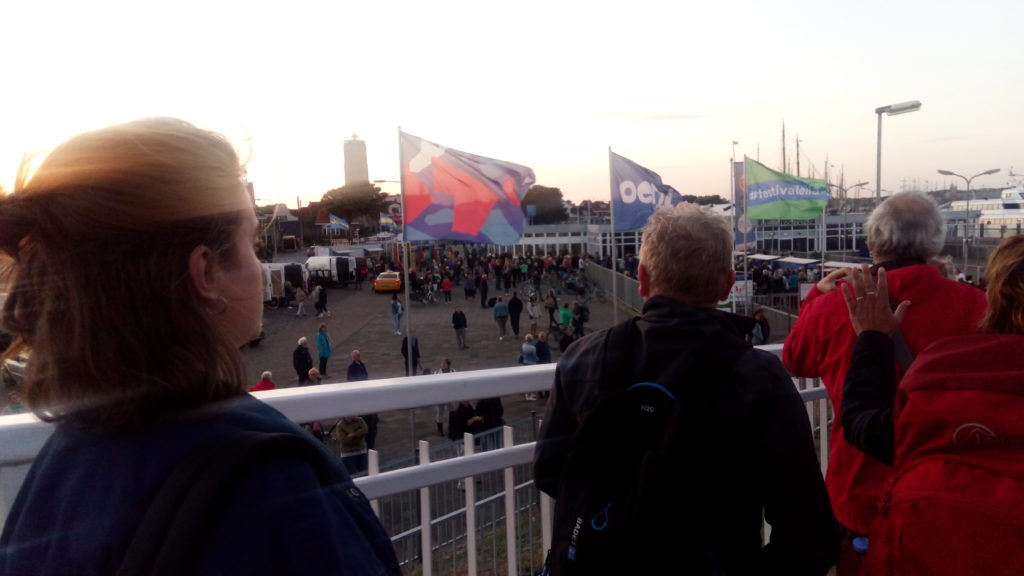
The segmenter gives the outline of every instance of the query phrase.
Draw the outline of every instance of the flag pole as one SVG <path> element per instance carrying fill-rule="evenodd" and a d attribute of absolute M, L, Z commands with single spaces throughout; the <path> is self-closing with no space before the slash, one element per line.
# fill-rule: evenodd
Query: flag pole
<path fill-rule="evenodd" d="M 746 312 L 751 315 L 753 314 L 752 301 L 753 291 L 757 290 L 753 282 L 746 283 L 750 278 L 748 259 L 748 232 L 743 232 L 744 248 L 743 252 L 744 274 L 744 280 L 746 288 L 746 299 L 745 297 Z M 743 197 L 744 217 L 747 218 L 747 224 L 751 223 L 747 214 L 748 206 L 746 187 L 743 190 Z M 732 168 L 733 179 L 735 180 L 735 163 Z M 733 194 L 735 195 L 737 186 L 734 184 Z M 756 230 L 754 234 L 755 242 L 755 248 L 757 235 Z M 744 154 L 744 172 L 746 157 Z"/>
<path fill-rule="evenodd" d="M 737 247 L 738 233 L 739 235 L 737 216 L 737 205 L 735 181 L 735 158 L 734 153 L 730 156 L 729 170 L 730 178 L 730 198 L 732 203 L 731 210 L 731 224 L 733 239 L 732 269 L 735 270 L 736 261 L 735 254 Z M 731 296 L 731 310 L 734 315 L 737 311 L 736 298 Z M 743 284 L 745 290 L 747 286 L 746 281 L 746 272 L 744 269 L 744 275 Z"/>
<path fill-rule="evenodd" d="M 400 202 L 403 219 L 401 250 L 401 256 L 403 271 L 404 307 L 406 340 L 407 374 L 413 375 L 414 361 L 412 352 L 411 319 L 409 276 L 410 245 L 406 234 L 405 207 L 404 172 L 405 162 L 402 152 L 402 133 L 399 125 L 398 129 L 400 172 Z"/>
<path fill-rule="evenodd" d="M 407 374 L 414 375 L 414 359 L 412 350 L 413 344 L 413 337 L 411 331 L 411 313 L 408 265 L 410 245 L 407 241 L 406 228 L 405 193 L 404 178 L 406 162 L 402 152 L 402 133 L 400 125 L 398 131 L 400 169 L 399 173 L 400 193 L 400 202 L 402 218 L 402 240 L 399 244 L 401 248 L 401 254 L 403 263 L 404 311 L 406 322 L 405 326 L 407 369 Z M 416 409 L 413 407 L 409 409 L 410 438 L 412 449 L 412 457 L 416 459 L 417 451 L 417 441 L 415 433 Z"/>
<path fill-rule="evenodd" d="M 618 325 L 617 286 L 618 282 L 616 277 L 617 267 L 616 232 L 615 204 L 614 197 L 615 191 L 614 187 L 615 181 L 614 173 L 612 165 L 612 150 L 610 145 L 608 149 L 609 154 L 608 158 L 609 164 L 610 188 L 611 235 L 611 270 L 613 317 L 613 325 Z"/>

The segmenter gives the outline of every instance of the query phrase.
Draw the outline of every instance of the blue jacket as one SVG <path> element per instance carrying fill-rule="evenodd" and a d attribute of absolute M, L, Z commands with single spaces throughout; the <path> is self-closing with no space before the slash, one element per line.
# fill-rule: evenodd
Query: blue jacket
<path fill-rule="evenodd" d="M 494 318 L 509 317 L 509 310 L 507 305 L 504 301 L 500 301 L 495 303 L 494 308 Z"/>
<path fill-rule="evenodd" d="M 317 332 L 317 349 L 319 357 L 328 358 L 331 356 L 332 351 L 330 339 L 327 333 L 323 332 Z"/>
<path fill-rule="evenodd" d="M 322 485 L 307 462 L 282 459 L 264 461 L 236 486 L 222 521 L 214 529 L 210 541 L 195 543 L 205 547 L 196 575 L 226 574 L 253 575 L 333 573 L 369 575 L 401 574 L 391 542 L 363 494 L 356 488 L 337 457 L 281 413 L 248 394 L 196 412 L 189 417 L 134 435 L 103 436 L 60 424 L 37 457 L 15 501 L 0 537 L 0 573 L 8 575 L 77 574 L 115 574 L 139 523 L 159 487 L 178 462 L 202 443 L 235 430 L 290 433 L 307 438 L 322 451 L 332 471 L 332 484 Z"/>

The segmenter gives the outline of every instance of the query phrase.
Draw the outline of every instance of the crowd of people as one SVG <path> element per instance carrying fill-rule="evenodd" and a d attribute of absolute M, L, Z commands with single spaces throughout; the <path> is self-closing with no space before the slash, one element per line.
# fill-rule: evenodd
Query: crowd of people
<path fill-rule="evenodd" d="M 948 273 L 948 259 L 938 258 L 946 235 L 938 205 L 926 193 L 902 192 L 885 199 L 871 214 L 864 228 L 873 264 L 836 270 L 814 283 L 783 346 L 782 362 L 750 348 L 728 363 L 734 372 L 721 382 L 710 425 L 687 431 L 715 449 L 686 455 L 688 467 L 703 453 L 700 479 L 690 474 L 671 481 L 673 491 L 702 495 L 685 510 L 703 529 L 694 535 L 681 528 L 672 533 L 679 543 L 697 541 L 707 568 L 716 573 L 857 574 L 1019 574 L 1024 568 L 1021 538 L 1024 533 L 1024 502 L 1014 495 L 1024 481 L 1024 450 L 1016 439 L 1023 436 L 1024 372 L 1015 357 L 1024 342 L 1024 236 L 1008 237 L 989 257 L 981 289 Z M 630 359 L 629 380 L 669 384 L 683 375 L 696 373 L 730 348 L 766 342 L 770 328 L 761 309 L 750 319 L 712 309 L 736 277 L 727 255 L 731 245 L 726 227 L 686 206 L 656 211 L 645 230 L 638 271 L 644 306 L 625 356 Z M 588 416 L 599 412 L 603 363 L 608 338 L 604 331 L 585 338 L 562 356 L 537 443 L 534 465 L 536 486 L 556 498 L 552 573 L 585 565 L 586 517 L 570 516 L 566 526 L 558 523 L 589 485 L 571 472 L 581 468 L 582 443 L 596 434 L 587 428 Z M 822 482 L 805 413 L 790 380 L 790 374 L 822 379 L 834 411 L 827 471 Z M 615 543 L 630 553 L 613 555 L 606 564 L 634 570 L 670 545 L 642 528 Z M 761 547 L 756 518 L 761 509 L 772 529 L 768 545 Z M 734 340 L 710 353 L 700 341 L 730 333 Z M 559 556 L 559 531 L 572 537 L 572 554 Z M 672 516 L 672 497 L 661 494 L 658 514 Z M 602 509 L 593 517 L 606 525 L 623 519 Z M 699 252 L 706 259 L 699 271 L 682 263 L 697 260 Z M 719 453 L 744 455 L 722 463 L 714 455 Z M 687 547 L 681 545 L 672 553 L 685 558 Z"/>
<path fill-rule="evenodd" d="M 864 227 L 873 265 L 835 271 L 813 283 L 779 358 L 750 345 L 770 338 L 766 319 L 739 316 L 716 308 L 735 282 L 732 231 L 724 219 L 690 204 L 658 208 L 648 220 L 635 270 L 644 304 L 640 315 L 610 330 L 586 333 L 587 309 L 564 298 L 566 286 L 580 287 L 585 258 L 517 258 L 472 250 L 417 257 L 416 278 L 436 286 L 453 307 L 452 324 L 459 350 L 468 348 L 463 304 L 492 309 L 498 339 L 523 339 L 518 351 L 523 365 L 552 362 L 548 334 L 558 334 L 561 351 L 537 441 L 532 470 L 537 488 L 555 498 L 552 564 L 555 575 L 603 558 L 600 573 L 645 573 L 680 561 L 711 573 L 826 574 L 1012 574 L 1024 571 L 1021 424 L 1024 372 L 1016 358 L 1024 338 L 1024 237 L 1009 237 L 990 255 L 981 286 L 949 279 L 936 263 L 946 233 L 939 209 L 927 194 L 901 191 L 878 205 Z M 258 251 L 259 227 L 236 153 L 223 137 L 176 119 L 145 119 L 81 134 L 58 146 L 16 191 L 0 197 L 0 255 L 5 256 L 3 326 L 12 338 L 5 357 L 32 353 L 16 401 L 55 427 L 21 486 L 0 536 L 0 573 L 113 573 L 139 558 L 135 533 L 162 498 L 164 481 L 198 461 L 213 466 L 257 438 L 288 439 L 298 452 L 265 451 L 237 478 L 206 522 L 212 528 L 183 547 L 191 553 L 173 560 L 194 574 L 334 571 L 355 574 L 401 574 L 389 536 L 352 477 L 364 473 L 376 440 L 378 416 L 367 414 L 302 427 L 247 392 L 278 388 L 269 370 L 251 387 L 239 350 L 261 331 L 263 296 Z M 505 421 L 501 397 L 434 407 L 437 434 L 458 440 L 466 432 L 485 438 Z M 834 410 L 827 472 L 823 478 L 807 413 L 790 375 L 821 378 Z M 292 368 L 300 385 L 317 385 L 327 376 L 335 346 L 323 322 L 315 333 L 316 365 L 308 336 L 297 339 Z M 585 519 L 566 508 L 590 492 L 595 469 L 645 489 L 641 499 L 604 502 Z M 623 410 L 621 422 L 635 422 L 670 405 L 681 415 L 651 438 L 596 418 L 610 408 Z M 455 373 L 451 357 L 434 369 L 422 366 L 417 336 L 400 331 L 401 308 L 391 310 L 409 375 Z M 584 548 L 594 529 L 628 523 L 616 546 Z M 360 350 L 351 350 L 345 380 L 358 383 L 371 377 Z M 659 403 L 614 403 L 636 387 L 661 395 Z M 318 285 L 298 305 L 313 300 L 319 318 L 331 316 Z M 131 281 L 97 284 L 112 269 Z M 338 440 L 333 453 L 310 432 Z M 465 301 L 451 302 L 452 288 L 465 287 Z M 762 518 L 772 527 L 764 543 Z"/>

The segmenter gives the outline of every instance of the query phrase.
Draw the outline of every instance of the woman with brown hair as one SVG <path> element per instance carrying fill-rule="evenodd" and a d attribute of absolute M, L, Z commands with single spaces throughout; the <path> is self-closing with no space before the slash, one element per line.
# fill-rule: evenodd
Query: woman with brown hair
<path fill-rule="evenodd" d="M 254 252 L 261 232 L 235 151 L 222 136 L 174 119 L 145 119 L 74 136 L 51 152 L 24 186 L 0 199 L 0 255 L 13 261 L 1 283 L 9 290 L 1 321 L 14 338 L 5 358 L 24 352 L 31 354 L 23 387 L 27 406 L 42 420 L 55 424 L 54 432 L 36 458 L 10 511 L 0 541 L 0 574 L 117 573 L 149 506 L 168 477 L 214 445 L 257 433 L 296 438 L 314 446 L 314 458 L 281 457 L 257 462 L 227 490 L 204 535 L 196 534 L 187 545 L 191 557 L 188 574 L 258 574 L 332 572 L 350 574 L 399 574 L 390 540 L 364 498 L 335 456 L 277 411 L 246 393 L 247 373 L 238 350 L 260 331 L 263 304 L 261 267 Z"/>

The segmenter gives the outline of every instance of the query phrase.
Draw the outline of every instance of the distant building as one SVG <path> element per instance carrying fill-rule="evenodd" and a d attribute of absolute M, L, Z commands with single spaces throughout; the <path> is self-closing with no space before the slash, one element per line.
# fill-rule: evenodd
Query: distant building
<path fill-rule="evenodd" d="M 358 139 L 357 135 L 353 134 L 352 139 L 344 142 L 344 151 L 345 185 L 369 182 L 368 173 L 366 142 Z"/>

